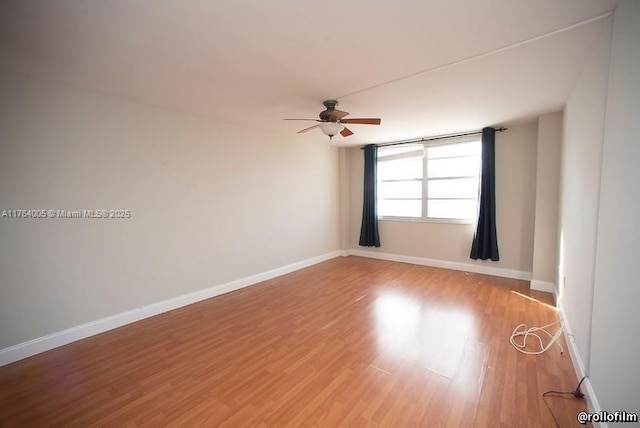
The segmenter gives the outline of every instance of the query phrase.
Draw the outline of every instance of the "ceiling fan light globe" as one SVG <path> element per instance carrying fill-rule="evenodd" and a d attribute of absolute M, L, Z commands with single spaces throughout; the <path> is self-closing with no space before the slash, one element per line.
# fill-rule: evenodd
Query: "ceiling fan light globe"
<path fill-rule="evenodd" d="M 328 136 L 331 137 L 340 133 L 344 127 L 344 126 L 339 123 L 335 122 L 323 122 L 319 124 L 319 126 L 323 133 Z"/>

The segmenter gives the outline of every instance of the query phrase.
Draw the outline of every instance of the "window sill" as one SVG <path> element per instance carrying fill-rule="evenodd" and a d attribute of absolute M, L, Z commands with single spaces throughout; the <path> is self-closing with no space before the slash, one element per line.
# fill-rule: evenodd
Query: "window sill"
<path fill-rule="evenodd" d="M 381 216 L 377 218 L 380 221 L 403 222 L 422 223 L 435 223 L 454 224 L 471 225 L 475 224 L 475 220 L 459 219 L 435 218 L 427 218 L 405 217 L 399 217 Z"/>

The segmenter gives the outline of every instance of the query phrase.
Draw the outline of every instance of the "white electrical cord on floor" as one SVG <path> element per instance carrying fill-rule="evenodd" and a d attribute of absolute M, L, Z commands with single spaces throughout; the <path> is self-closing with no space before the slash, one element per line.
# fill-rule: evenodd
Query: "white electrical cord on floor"
<path fill-rule="evenodd" d="M 532 355 L 541 354 L 548 350 L 558 339 L 561 336 L 563 329 L 561 320 L 539 327 L 532 327 L 527 329 L 527 325 L 523 324 L 518 325 L 514 330 L 510 338 L 510 342 L 515 349 L 522 353 Z M 529 336 L 531 336 L 537 339 L 541 349 L 537 351 L 531 351 L 525 350 Z M 560 324 L 560 328 L 553 334 L 544 329 L 557 324 Z M 545 346 L 538 332 L 541 332 L 547 335 L 551 339 Z M 517 337 L 522 337 L 522 342 L 518 343 L 516 340 Z M 558 343 L 561 349 L 561 353 L 564 353 L 564 349 L 560 343 Z"/>

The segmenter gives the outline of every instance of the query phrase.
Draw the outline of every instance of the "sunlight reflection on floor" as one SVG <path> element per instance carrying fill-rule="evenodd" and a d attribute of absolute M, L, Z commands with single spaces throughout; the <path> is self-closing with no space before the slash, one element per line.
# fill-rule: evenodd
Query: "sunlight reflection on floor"
<path fill-rule="evenodd" d="M 398 359 L 416 361 L 424 364 L 425 368 L 452 380 L 464 356 L 467 343 L 475 334 L 474 315 L 455 307 L 439 306 L 426 306 L 411 296 L 402 294 L 396 291 L 385 291 L 378 296 L 374 303 L 375 329 L 379 353 Z"/>
<path fill-rule="evenodd" d="M 541 301 L 530 296 L 528 296 L 513 290 L 511 290 L 511 294 L 512 293 L 526 299 L 540 304 L 546 307 L 553 309 L 553 310 L 557 310 L 558 309 L 554 306 L 549 304 Z"/>

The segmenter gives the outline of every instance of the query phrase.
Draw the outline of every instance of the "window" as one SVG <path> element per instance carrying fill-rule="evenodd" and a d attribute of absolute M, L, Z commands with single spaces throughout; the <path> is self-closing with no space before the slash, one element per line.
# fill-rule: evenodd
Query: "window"
<path fill-rule="evenodd" d="M 378 200 L 378 215 L 382 218 L 428 219 L 459 220 L 468 221 L 476 218 L 481 152 L 480 136 L 472 136 L 427 143 L 392 146 L 378 148 Z"/>

